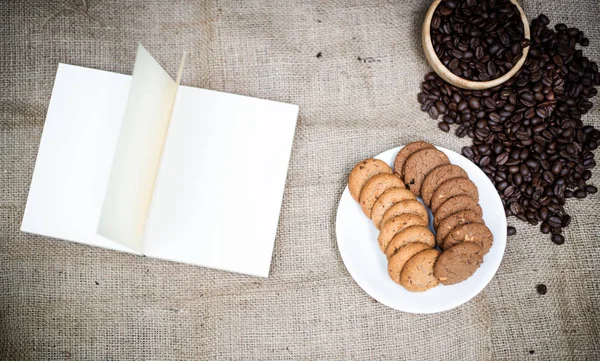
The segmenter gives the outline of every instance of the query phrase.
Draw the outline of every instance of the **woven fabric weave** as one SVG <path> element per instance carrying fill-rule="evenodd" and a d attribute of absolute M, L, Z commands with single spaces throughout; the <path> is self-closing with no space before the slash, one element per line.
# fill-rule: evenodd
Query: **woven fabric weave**
<path fill-rule="evenodd" d="M 555 245 L 535 227 L 510 219 L 518 234 L 508 239 L 505 257 L 496 276 L 484 291 L 462 307 L 439 314 L 416 315 L 397 312 L 375 301 L 359 288 L 345 269 L 337 248 L 334 228 L 337 204 L 355 162 L 419 138 L 458 152 L 471 141 L 441 132 L 416 101 L 420 83 L 429 70 L 420 47 L 420 26 L 429 2 L 418 0 L 248 1 L 74 0 L 12 0 L 0 6 L 0 360 L 194 360 L 198 359 L 265 360 L 361 359 L 366 360 L 589 360 L 600 356 L 600 195 L 566 203 L 573 220 L 562 246 Z M 135 256 L 22 233 L 19 229 L 58 62 L 130 74 L 138 42 L 142 43 L 174 77 L 182 52 L 189 52 L 182 84 L 298 104 L 300 115 L 293 148 L 270 275 L 268 280 Z M 600 3 L 596 0 L 568 1 L 525 1 L 523 6 L 530 19 L 543 11 L 554 24 L 560 21 L 584 30 L 591 43 L 583 52 L 592 60 L 600 61 Z M 585 123 L 600 127 L 600 105 L 583 117 Z M 549 287 L 546 296 L 537 295 L 535 286 L 541 282 Z M 590 182 L 600 186 L 598 169 Z"/>

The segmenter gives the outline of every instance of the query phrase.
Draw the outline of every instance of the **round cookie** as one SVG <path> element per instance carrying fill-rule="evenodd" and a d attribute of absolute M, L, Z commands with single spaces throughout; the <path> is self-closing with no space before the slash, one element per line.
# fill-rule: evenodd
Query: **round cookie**
<path fill-rule="evenodd" d="M 387 210 L 382 219 L 381 224 L 382 225 L 392 218 L 402 214 L 412 214 L 420 216 L 427 225 L 429 221 L 429 218 L 427 210 L 423 204 L 416 200 L 405 200 L 395 204 Z"/>
<path fill-rule="evenodd" d="M 400 249 L 404 246 L 408 244 L 418 242 L 426 244 L 431 248 L 435 247 L 436 243 L 433 235 L 427 226 L 412 226 L 405 229 L 399 233 L 395 235 L 389 243 L 387 247 L 385 252 L 388 259 L 389 259 Z"/>
<path fill-rule="evenodd" d="M 443 241 L 442 249 L 446 250 L 462 242 L 474 242 L 480 246 L 482 251 L 482 255 L 487 254 L 493 243 L 493 235 L 489 228 L 484 223 L 470 223 L 461 225 L 453 229 Z"/>
<path fill-rule="evenodd" d="M 450 164 L 448 157 L 442 152 L 434 148 L 426 148 L 428 149 L 423 149 L 412 154 L 406 161 L 404 165 L 404 175 L 403 179 L 407 189 L 417 196 L 420 196 L 421 192 L 421 186 L 424 179 L 433 169 L 441 165 Z"/>
<path fill-rule="evenodd" d="M 439 185 L 449 179 L 460 177 L 468 178 L 466 171 L 460 167 L 456 165 L 450 164 L 445 164 L 439 166 L 435 168 L 425 177 L 421 186 L 421 197 L 426 205 L 430 206 L 433 193 L 437 187 Z"/>
<path fill-rule="evenodd" d="M 394 165 L 394 172 L 401 177 L 402 179 L 404 175 L 403 171 L 404 165 L 407 159 L 414 153 L 420 150 L 428 148 L 434 148 L 434 146 L 429 143 L 422 141 L 417 141 L 408 144 L 401 149 L 397 154 L 395 158 Z"/>
<path fill-rule="evenodd" d="M 474 212 L 469 210 L 464 210 L 456 213 L 449 216 L 440 222 L 439 226 L 436 230 L 436 242 L 438 246 L 441 246 L 443 241 L 452 230 L 461 225 L 469 223 L 483 223 L 483 219 L 478 215 Z"/>
<path fill-rule="evenodd" d="M 380 232 L 378 237 L 378 241 L 380 248 L 384 254 L 388 245 L 394 236 L 409 227 L 418 225 L 421 226 L 426 226 L 427 224 L 422 218 L 416 215 L 412 214 L 403 214 L 398 216 L 397 216 L 382 224 L 381 232 Z"/>
<path fill-rule="evenodd" d="M 467 195 L 479 202 L 479 197 L 477 187 L 469 178 L 453 178 L 446 181 L 438 186 L 432 194 L 430 209 L 435 213 L 440 205 L 450 198 L 461 195 Z"/>
<path fill-rule="evenodd" d="M 460 195 L 446 200 L 443 204 L 439 206 L 437 210 L 434 214 L 434 218 L 433 223 L 435 228 L 437 228 L 440 222 L 444 219 L 450 215 L 458 212 L 464 210 L 470 210 L 475 212 L 480 216 L 482 216 L 482 211 L 481 207 L 476 200 L 466 195 Z"/>
<path fill-rule="evenodd" d="M 439 282 L 445 285 L 451 285 L 461 282 L 465 280 L 475 273 L 483 261 L 482 249 L 478 244 L 471 242 L 464 242 L 451 247 L 440 255 L 434 267 L 434 276 Z"/>
<path fill-rule="evenodd" d="M 395 204 L 402 201 L 407 200 L 414 200 L 417 198 L 410 191 L 403 188 L 392 188 L 385 191 L 377 200 L 373 206 L 371 216 L 372 221 L 377 229 L 380 229 L 383 217 L 386 211 L 390 208 Z"/>
<path fill-rule="evenodd" d="M 375 175 L 384 173 L 393 174 L 392 170 L 389 165 L 382 161 L 377 159 L 369 158 L 358 163 L 351 172 L 348 179 L 348 187 L 351 195 L 355 201 L 359 202 L 361 190 L 369 179 Z"/>
<path fill-rule="evenodd" d="M 391 188 L 403 188 L 402 182 L 395 174 L 377 174 L 367 181 L 362 190 L 360 196 L 360 205 L 365 215 L 370 218 L 373 206 L 377 199 L 387 190 Z"/>
<path fill-rule="evenodd" d="M 414 242 L 406 245 L 401 248 L 389 259 L 388 264 L 388 273 L 390 277 L 395 283 L 400 284 L 400 278 L 401 272 L 406 262 L 416 254 L 424 250 L 431 248 L 429 245 L 422 243 L 418 242 Z"/>
<path fill-rule="evenodd" d="M 416 254 L 408 260 L 401 271 L 400 280 L 400 284 L 409 291 L 414 292 L 422 292 L 437 286 L 439 283 L 437 279 L 434 275 L 434 266 L 441 252 L 435 249 L 427 249 Z"/>

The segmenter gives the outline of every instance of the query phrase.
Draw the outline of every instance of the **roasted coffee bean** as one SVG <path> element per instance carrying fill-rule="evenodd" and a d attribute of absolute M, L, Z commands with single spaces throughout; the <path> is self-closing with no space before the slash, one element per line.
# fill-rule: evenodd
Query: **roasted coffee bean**
<path fill-rule="evenodd" d="M 537 170 L 539 169 L 539 163 L 538 163 L 533 159 L 530 158 L 526 160 L 525 163 L 526 166 L 532 169 Z"/>
<path fill-rule="evenodd" d="M 508 226 L 507 229 L 507 235 L 510 236 L 517 234 L 516 233 L 516 228 L 512 227 L 513 226 Z"/>
<path fill-rule="evenodd" d="M 445 104 L 441 101 L 440 102 L 439 100 L 435 102 L 435 106 L 439 113 L 441 114 L 445 113 L 447 109 Z"/>
<path fill-rule="evenodd" d="M 558 245 L 560 245 L 564 244 L 564 237 L 561 235 L 553 235 L 551 238 L 552 242 L 553 242 Z"/>
<path fill-rule="evenodd" d="M 536 291 L 537 289 L 538 294 L 543 295 L 545 295 L 547 292 L 547 286 L 543 284 L 540 284 L 536 286 Z M 532 353 L 531 350 L 530 353 Z"/>
<path fill-rule="evenodd" d="M 477 109 L 481 106 L 478 98 L 473 97 L 471 98 L 470 98 L 468 102 L 469 102 L 469 106 L 473 109 Z"/>
<path fill-rule="evenodd" d="M 438 123 L 438 126 L 442 131 L 447 132 L 450 130 L 450 127 L 448 123 L 444 121 Z"/>
<path fill-rule="evenodd" d="M 485 156 L 480 159 L 479 164 L 482 167 L 486 167 L 490 164 L 491 160 L 492 159 L 488 156 Z"/>
<path fill-rule="evenodd" d="M 547 207 L 543 206 L 540 208 L 539 209 L 539 216 L 541 220 L 547 220 L 549 214 L 548 209 Z"/>
<path fill-rule="evenodd" d="M 496 158 L 496 163 L 499 165 L 504 165 L 508 161 L 509 155 L 508 153 L 500 153 Z"/>
<path fill-rule="evenodd" d="M 590 194 L 594 194 L 598 192 L 597 187 L 596 187 L 592 185 L 586 185 L 584 188 L 585 192 L 589 193 Z"/>
<path fill-rule="evenodd" d="M 545 222 L 542 222 L 541 227 L 540 225 L 540 230 L 543 234 L 547 234 L 550 233 L 551 228 L 549 224 Z"/>
<path fill-rule="evenodd" d="M 552 164 L 551 169 L 552 173 L 556 175 L 559 174 L 562 169 L 562 163 L 558 160 L 553 163 Z"/>
<path fill-rule="evenodd" d="M 583 189 L 576 189 L 578 190 L 574 191 L 574 196 L 577 198 L 582 199 L 586 197 L 587 195 L 586 191 Z"/>
<path fill-rule="evenodd" d="M 585 170 L 582 174 L 582 178 L 585 182 L 586 181 L 590 179 L 592 175 L 590 170 Z"/>
<path fill-rule="evenodd" d="M 431 118 L 435 120 L 436 119 L 438 118 L 439 114 L 438 109 L 432 106 L 431 106 L 428 111 L 429 114 Z"/>
<path fill-rule="evenodd" d="M 521 185 L 522 182 L 524 177 L 519 173 L 517 173 L 513 175 L 513 183 L 516 185 Z"/>
<path fill-rule="evenodd" d="M 462 154 L 469 159 L 473 159 L 474 155 L 474 151 L 469 147 L 463 147 L 462 150 Z"/>
<path fill-rule="evenodd" d="M 431 28 L 434 29 L 439 29 L 439 28 L 441 24 L 441 17 L 439 16 L 434 16 L 431 21 Z"/>
<path fill-rule="evenodd" d="M 547 221 L 551 228 L 552 227 L 560 227 L 562 223 L 560 218 L 556 216 L 551 216 L 549 217 L 548 217 Z"/>
<path fill-rule="evenodd" d="M 523 207 L 518 203 L 515 202 L 510 205 L 510 209 L 512 213 L 512 214 L 516 215 L 523 212 Z"/>
<path fill-rule="evenodd" d="M 561 225 L 563 227 L 568 227 L 570 225 L 571 221 L 571 216 L 567 214 L 563 217 Z"/>
<path fill-rule="evenodd" d="M 488 144 L 482 144 L 477 147 L 479 155 L 480 154 L 485 155 L 489 154 L 490 150 L 490 148 Z M 476 134 L 477 136 L 477 131 Z"/>

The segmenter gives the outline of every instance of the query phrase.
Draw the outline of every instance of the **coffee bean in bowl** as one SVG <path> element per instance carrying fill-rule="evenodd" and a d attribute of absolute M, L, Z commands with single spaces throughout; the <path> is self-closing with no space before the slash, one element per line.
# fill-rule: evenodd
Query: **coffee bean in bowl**
<path fill-rule="evenodd" d="M 435 72 L 447 82 L 458 87 L 468 89 L 487 89 L 498 85 L 512 77 L 524 63 L 529 47 L 529 26 L 523 11 L 515 0 L 488 0 L 484 1 L 468 0 L 435 0 L 431 5 L 425 19 L 423 27 L 423 45 L 426 57 Z M 435 108 L 438 113 L 444 113 L 444 103 L 437 103 Z M 449 126 L 441 122 L 438 126 L 445 131 Z M 476 105 L 471 103 L 471 108 Z"/>
<path fill-rule="evenodd" d="M 474 81 L 486 81 L 500 77 L 511 69 L 523 55 L 523 48 L 529 46 L 529 40 L 524 38 L 524 28 L 518 8 L 508 0 L 490 1 L 460 0 L 445 0 L 437 7 L 431 23 L 431 39 L 437 56 L 448 69 L 457 76 Z"/>

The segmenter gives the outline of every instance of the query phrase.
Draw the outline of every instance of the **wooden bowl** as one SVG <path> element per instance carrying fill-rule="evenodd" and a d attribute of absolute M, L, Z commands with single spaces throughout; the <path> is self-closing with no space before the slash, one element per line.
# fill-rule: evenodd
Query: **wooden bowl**
<path fill-rule="evenodd" d="M 523 56 L 519 60 L 510 70 L 501 77 L 488 81 L 474 81 L 462 78 L 451 72 L 441 61 L 435 53 L 430 34 L 431 23 L 435 10 L 442 0 L 434 0 L 426 14 L 422 30 L 422 40 L 425 56 L 428 62 L 435 72 L 445 81 L 459 88 L 474 90 L 480 90 L 492 88 L 505 82 L 515 75 L 523 65 L 526 59 L 529 50 L 529 46 L 523 49 Z M 530 40 L 530 30 L 527 18 L 523 10 L 516 0 L 510 0 L 517 8 L 520 13 L 524 28 L 524 37 Z"/>

